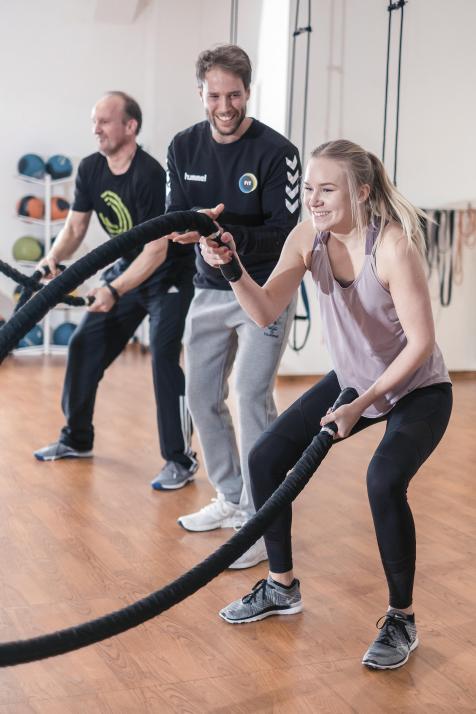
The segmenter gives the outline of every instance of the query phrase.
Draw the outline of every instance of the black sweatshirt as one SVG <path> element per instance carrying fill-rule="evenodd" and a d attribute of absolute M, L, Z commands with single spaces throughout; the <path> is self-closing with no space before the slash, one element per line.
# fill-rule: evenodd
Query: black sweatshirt
<path fill-rule="evenodd" d="M 98 152 L 88 156 L 80 162 L 75 185 L 75 193 L 72 210 L 80 212 L 94 211 L 97 215 L 102 227 L 112 238 L 139 224 L 164 213 L 166 173 L 161 164 L 139 146 L 126 173 L 114 175 L 109 168 L 106 157 Z M 184 271 L 193 274 L 193 250 L 188 246 L 181 246 L 169 242 L 166 261 L 143 283 L 156 283 L 160 292 L 166 291 Z M 112 279 L 126 270 L 130 264 L 141 252 L 142 248 L 137 248 L 118 260 L 107 272 L 108 279 Z"/>
<path fill-rule="evenodd" d="M 177 134 L 169 146 L 167 159 L 168 181 L 166 212 L 196 208 L 212 208 L 219 203 L 224 203 L 225 209 L 217 221 L 233 235 L 242 262 L 255 281 L 262 285 L 266 281 L 276 264 L 287 236 L 298 221 L 300 205 L 300 179 L 301 167 L 297 148 L 280 134 L 257 120 L 253 120 L 248 130 L 236 141 L 224 145 L 213 139 L 209 123 L 205 120 Z M 195 282 L 196 287 L 226 290 L 231 288 L 218 270 L 205 263 L 197 246 Z"/>

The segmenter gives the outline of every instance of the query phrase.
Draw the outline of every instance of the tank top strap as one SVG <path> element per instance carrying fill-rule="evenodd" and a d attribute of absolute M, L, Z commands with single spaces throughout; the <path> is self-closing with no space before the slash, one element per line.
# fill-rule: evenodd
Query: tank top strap
<path fill-rule="evenodd" d="M 365 255 L 371 255 L 374 253 L 376 246 L 376 240 L 379 230 L 379 226 L 373 223 L 370 223 L 367 228 L 366 239 L 365 251 Z"/>
<path fill-rule="evenodd" d="M 315 237 L 313 242 L 312 251 L 316 251 L 315 250 L 319 244 L 326 244 L 329 237 L 329 232 L 318 232 Z"/>

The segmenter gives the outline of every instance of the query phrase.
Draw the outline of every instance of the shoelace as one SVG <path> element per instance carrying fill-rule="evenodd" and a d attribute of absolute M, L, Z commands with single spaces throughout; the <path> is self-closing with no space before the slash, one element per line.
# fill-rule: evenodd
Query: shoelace
<path fill-rule="evenodd" d="M 254 585 L 251 592 L 242 598 L 242 603 L 247 604 L 256 599 L 258 595 L 262 591 L 264 595 L 266 588 L 269 584 L 266 579 L 261 579 Z"/>
<path fill-rule="evenodd" d="M 401 632 L 409 644 L 411 642 L 411 638 L 407 631 L 405 624 L 406 620 L 397 614 L 395 613 L 388 613 L 379 618 L 376 624 L 377 629 L 381 630 L 380 634 L 377 639 L 378 642 L 392 647 L 397 647 L 394 636 L 396 632 Z M 385 620 L 381 626 L 380 625 L 381 620 Z"/>

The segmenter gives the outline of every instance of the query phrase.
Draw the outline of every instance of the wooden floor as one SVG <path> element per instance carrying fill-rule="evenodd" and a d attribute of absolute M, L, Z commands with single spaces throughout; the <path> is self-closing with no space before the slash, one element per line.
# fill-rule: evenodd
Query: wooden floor
<path fill-rule="evenodd" d="M 360 665 L 361 656 L 376 633 L 374 623 L 386 610 L 386 592 L 365 492 L 365 468 L 384 427 L 380 425 L 333 449 L 296 504 L 294 535 L 296 570 L 301 580 L 305 611 L 299 615 L 232 627 L 216 616 L 220 607 L 246 592 L 267 571 L 264 564 L 247 571 L 225 572 L 199 593 L 145 625 L 97 645 L 41 662 L 0 670 L 0 714 L 112 714 L 158 712 L 245 714 L 252 712 L 361 714 L 476 712 L 476 504 L 475 471 L 476 375 L 455 379 L 455 406 L 452 421 L 443 443 L 415 479 L 410 494 L 418 532 L 418 561 L 415 602 L 421 645 L 404 668 L 389 672 L 370 672 Z M 0 370 L 1 417 L 0 488 L 0 641 L 38 635 L 84 621 L 121 607 L 161 587 L 208 554 L 231 533 L 229 529 L 196 535 L 178 528 L 176 517 L 202 506 L 213 495 L 202 467 L 194 484 L 174 493 L 155 493 L 148 483 L 160 466 L 155 427 L 149 358 L 131 347 L 109 371 L 100 390 L 96 418 L 96 456 L 91 460 L 40 464 L 32 458 L 32 450 L 54 440 L 62 421 L 59 405 L 64 358 L 8 358 Z M 279 380 L 277 396 L 280 411 L 313 381 L 306 378 Z"/>

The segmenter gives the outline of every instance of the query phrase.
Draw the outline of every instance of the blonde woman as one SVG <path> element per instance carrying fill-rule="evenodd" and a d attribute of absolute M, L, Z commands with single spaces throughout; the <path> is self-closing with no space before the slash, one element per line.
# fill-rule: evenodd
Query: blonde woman
<path fill-rule="evenodd" d="M 261 288 L 245 272 L 231 285 L 240 304 L 259 326 L 269 324 L 286 307 L 307 269 L 311 272 L 316 285 L 323 330 L 334 368 L 277 419 L 261 436 L 250 454 L 249 462 L 254 503 L 257 510 L 278 486 L 322 425 L 335 420 L 340 440 L 378 422 L 386 421 L 386 431 L 370 463 L 367 474 L 368 494 L 389 595 L 388 610 L 378 623 L 380 632 L 363 657 L 363 665 L 383 669 L 401 667 L 418 644 L 412 600 L 415 565 L 415 527 L 406 494 L 409 482 L 440 441 L 448 424 L 452 403 L 451 383 L 440 350 L 436 344 L 429 294 L 421 257 L 424 243 L 420 223 L 420 213 L 392 185 L 379 159 L 350 141 L 340 140 L 320 145 L 311 155 L 304 181 L 304 200 L 311 217 L 298 225 L 288 237 L 276 268 Z M 249 594 L 225 607 L 219 614 L 229 623 L 240 623 L 299 612 L 302 608 L 299 581 L 294 577 L 291 544 L 291 508 L 284 510 L 265 534 L 270 570 L 268 578 L 257 583 Z M 232 236 L 224 232 L 222 248 L 209 239 L 201 239 L 202 254 L 209 264 L 218 268 L 236 254 Z M 355 387 L 359 396 L 353 403 L 325 413 L 345 386 Z"/>

